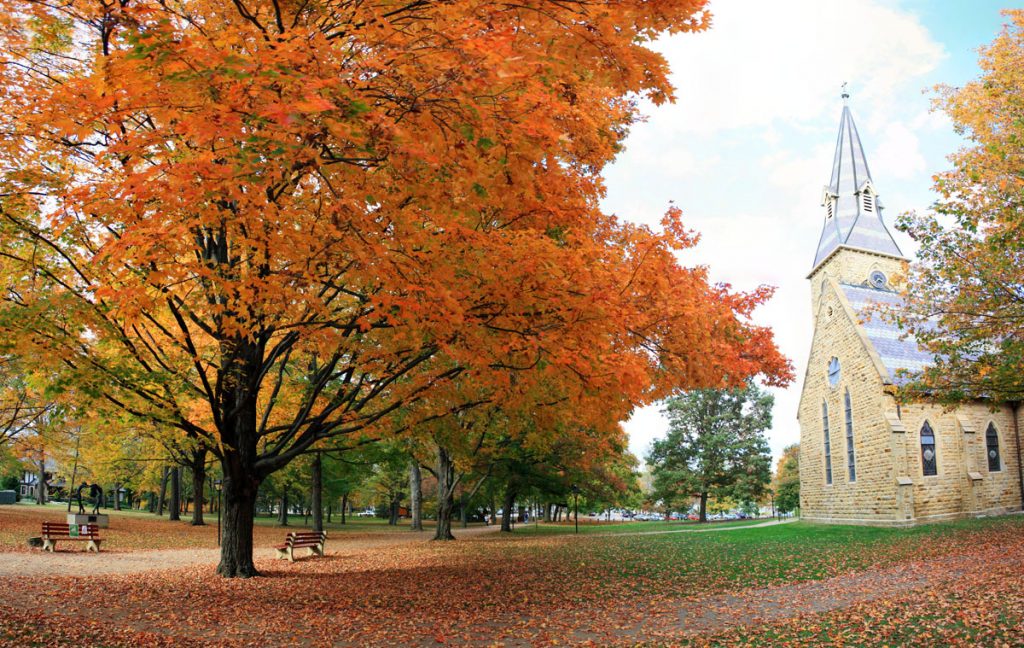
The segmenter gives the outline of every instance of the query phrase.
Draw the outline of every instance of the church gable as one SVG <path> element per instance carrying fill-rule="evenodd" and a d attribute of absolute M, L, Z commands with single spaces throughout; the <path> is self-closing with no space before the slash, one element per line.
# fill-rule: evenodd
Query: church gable
<path fill-rule="evenodd" d="M 879 394 L 888 380 L 889 372 L 866 330 L 860 323 L 858 313 L 846 295 L 846 287 L 831 279 L 825 279 L 816 309 L 817 313 L 808 364 L 805 374 L 799 410 L 802 415 L 805 410 L 805 401 L 811 393 L 821 392 L 820 388 L 827 384 L 827 367 L 833 357 L 838 359 L 841 371 L 862 383 L 869 382 L 877 387 Z"/>

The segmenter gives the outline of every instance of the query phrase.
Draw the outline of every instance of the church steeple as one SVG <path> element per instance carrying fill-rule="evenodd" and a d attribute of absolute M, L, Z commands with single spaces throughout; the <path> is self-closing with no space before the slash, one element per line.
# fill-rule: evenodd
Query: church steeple
<path fill-rule="evenodd" d="M 882 220 L 882 206 L 877 197 L 859 135 L 847 103 L 849 95 L 844 84 L 842 97 L 844 104 L 841 117 L 830 182 L 823 190 L 822 205 L 825 209 L 825 220 L 814 261 L 812 273 L 841 246 L 903 259 L 903 255 Z"/>

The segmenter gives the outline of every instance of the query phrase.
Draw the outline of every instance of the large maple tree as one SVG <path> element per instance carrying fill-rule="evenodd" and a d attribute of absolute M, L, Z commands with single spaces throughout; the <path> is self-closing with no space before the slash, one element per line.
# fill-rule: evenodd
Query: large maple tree
<path fill-rule="evenodd" d="M 471 406 L 450 399 L 452 379 L 474 380 L 492 403 L 520 393 L 518 376 L 535 372 L 562 385 L 563 398 L 603 392 L 633 406 L 682 386 L 734 384 L 759 373 L 776 382 L 788 380 L 789 368 L 767 330 L 750 324 L 749 315 L 771 291 L 737 294 L 678 264 L 674 252 L 696 242 L 672 212 L 659 231 L 624 224 L 599 209 L 602 169 L 620 148 L 641 95 L 659 103 L 671 98 L 665 61 L 645 45 L 659 33 L 704 29 L 704 0 L 497 3 L 478 1 L 99 0 L 61 3 L 3 0 L 0 15 L 0 250 L 5 291 L 0 327 L 24 357 L 91 399 L 88 406 L 120 409 L 170 435 L 207 446 L 224 470 L 225 527 L 219 574 L 252 577 L 252 527 L 257 487 L 296 457 L 344 435 L 384 436 Z"/>

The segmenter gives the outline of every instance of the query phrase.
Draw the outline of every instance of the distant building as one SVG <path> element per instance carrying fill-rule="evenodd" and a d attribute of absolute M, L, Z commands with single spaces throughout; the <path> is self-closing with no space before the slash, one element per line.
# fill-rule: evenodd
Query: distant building
<path fill-rule="evenodd" d="M 872 309 L 878 305 L 900 305 L 901 299 L 893 284 L 906 274 L 908 263 L 883 222 L 882 208 L 850 110 L 844 104 L 830 182 L 823 191 L 824 226 L 810 274 L 814 328 L 808 367 L 804 379 L 798 414 L 801 432 L 800 457 L 801 514 L 804 520 L 837 523 L 907 526 L 934 520 L 1003 513 L 1022 509 L 1022 485 L 1020 432 L 1024 411 L 1011 404 L 973 403 L 951 411 L 923 403 L 899 404 L 894 396 L 900 379 L 897 370 L 922 370 L 933 358 Z"/>
<path fill-rule="evenodd" d="M 48 500 L 57 495 L 63 496 L 66 485 L 66 480 L 62 477 L 55 477 L 56 466 L 52 461 L 46 460 L 44 476 L 45 474 L 46 499 Z M 25 500 L 29 499 L 33 500 L 37 499 L 39 488 L 39 471 L 24 471 L 19 486 L 21 499 Z"/>

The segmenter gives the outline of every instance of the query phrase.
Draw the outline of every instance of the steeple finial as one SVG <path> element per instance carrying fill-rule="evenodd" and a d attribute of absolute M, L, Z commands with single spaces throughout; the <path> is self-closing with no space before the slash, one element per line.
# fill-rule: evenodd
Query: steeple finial
<path fill-rule="evenodd" d="M 847 88 L 848 84 L 844 81 L 841 86 L 842 90 L 841 98 L 842 98 L 844 106 L 847 105 L 847 101 L 850 96 Z"/>

